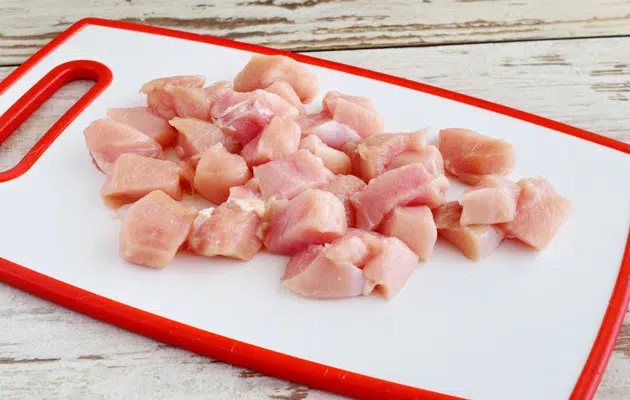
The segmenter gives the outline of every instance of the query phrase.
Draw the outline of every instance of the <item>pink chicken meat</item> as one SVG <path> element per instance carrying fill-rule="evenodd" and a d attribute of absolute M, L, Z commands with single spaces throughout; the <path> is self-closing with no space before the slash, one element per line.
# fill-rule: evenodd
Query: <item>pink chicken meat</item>
<path fill-rule="evenodd" d="M 131 108 L 112 108 L 108 110 L 108 117 L 112 120 L 126 124 L 135 128 L 151 138 L 163 147 L 168 146 L 173 143 L 177 135 L 177 131 L 169 124 L 167 120 L 152 112 L 150 108 L 144 107 L 135 107 Z"/>
<path fill-rule="evenodd" d="M 254 55 L 246 65 L 242 71 L 240 71 L 234 80 L 234 89 L 241 92 L 249 92 L 258 89 L 265 89 L 277 82 L 286 82 L 292 87 L 302 103 L 309 103 L 317 96 L 319 89 L 317 76 L 294 60 L 288 57 L 279 55 L 272 56 L 260 55 Z"/>
<path fill-rule="evenodd" d="M 242 150 L 241 155 L 246 161 L 248 165 L 253 166 L 263 164 L 273 160 L 280 159 L 297 151 L 300 140 L 301 133 L 300 128 L 294 120 L 278 117 L 274 117 L 256 138 L 247 143 Z"/>
<path fill-rule="evenodd" d="M 343 152 L 328 146 L 315 135 L 309 135 L 301 140 L 299 144 L 299 149 L 305 149 L 321 159 L 325 167 L 335 174 L 352 174 L 352 166 L 350 158 Z"/>
<path fill-rule="evenodd" d="M 432 253 L 437 239 L 437 231 L 431 210 L 426 206 L 416 206 L 412 207 L 397 207 L 389 214 L 383 222 L 380 232 L 385 235 L 398 238 L 417 254 L 420 260 L 424 261 L 428 260 Z"/>
<path fill-rule="evenodd" d="M 437 209 L 434 214 L 435 224 L 439 235 L 455 246 L 468 258 L 474 261 L 477 261 L 485 257 L 497 248 L 506 235 L 496 225 L 473 225 L 461 226 L 460 222 L 462 210 L 461 205 L 457 202 L 449 202 Z"/>
<path fill-rule="evenodd" d="M 126 124 L 109 119 L 100 119 L 91 123 L 84 131 L 86 144 L 94 163 L 99 169 L 105 173 L 110 172 L 116 159 L 122 154 L 129 153 L 133 153 L 144 156 L 159 159 L 163 159 L 163 152 L 161 146 L 151 138 L 140 131 Z"/>
<path fill-rule="evenodd" d="M 514 150 L 510 144 L 502 140 L 481 135 L 471 130 L 454 128 L 440 130 L 438 140 L 438 147 L 443 157 L 445 169 L 464 183 L 475 185 L 488 175 L 505 175 L 513 170 L 516 160 Z"/>
<path fill-rule="evenodd" d="M 147 95 L 147 103 L 152 111 L 166 119 L 169 120 L 177 116 L 175 102 L 172 95 L 165 89 L 168 87 L 202 88 L 205 82 L 205 77 L 198 75 L 181 75 L 177 76 L 159 78 L 149 81 L 142 86 L 140 91 Z"/>
<path fill-rule="evenodd" d="M 226 150 L 230 152 L 238 152 L 241 148 L 240 144 L 233 137 L 226 135 L 217 127 L 213 124 L 209 122 L 193 118 L 174 118 L 168 122 L 178 131 L 175 147 L 176 154 L 184 161 L 191 162 L 194 166 L 198 161 L 200 155 L 211 147 L 219 143 L 223 145 Z"/>
<path fill-rule="evenodd" d="M 299 97 L 293 88 L 289 83 L 282 81 L 276 81 L 269 86 L 264 89 L 266 91 L 278 95 L 292 105 L 298 110 L 300 114 L 304 114 L 304 107 Z"/>
<path fill-rule="evenodd" d="M 422 149 L 406 151 L 395 157 L 387 164 L 386 169 L 389 170 L 398 168 L 407 165 L 417 163 L 423 164 L 428 171 L 433 175 L 440 175 L 445 173 L 443 158 L 436 146 L 429 145 Z"/>
<path fill-rule="evenodd" d="M 572 207 L 572 202 L 559 195 L 553 187 L 544 177 L 522 179 L 517 183 L 520 190 L 515 216 L 512 221 L 499 225 L 508 237 L 515 238 L 529 245 L 538 250 L 542 249 L 548 245 L 571 213 Z"/>
<path fill-rule="evenodd" d="M 302 193 L 288 202 L 281 211 L 271 214 L 268 228 L 265 233 L 264 242 L 267 249 L 272 252 L 282 254 L 292 255 L 304 249 L 312 244 L 328 243 L 342 236 L 347 230 L 344 203 L 331 193 L 319 190 L 313 189 Z"/>
<path fill-rule="evenodd" d="M 324 110 L 330 114 L 334 120 L 350 128 L 363 138 L 369 137 L 369 136 L 382 134 L 384 130 L 384 121 L 378 114 L 371 99 L 361 97 L 345 95 L 338 92 L 328 92 L 322 101 Z"/>
<path fill-rule="evenodd" d="M 347 142 L 353 140 L 361 140 L 361 136 L 351 128 L 332 119 L 333 118 L 325 111 L 320 113 L 305 115 L 297 119 L 297 123 L 301 126 L 303 135 L 314 135 L 318 137 L 327 145 L 335 149 L 340 149 Z"/>
<path fill-rule="evenodd" d="M 334 179 L 327 184 L 319 188 L 322 190 L 327 191 L 332 193 L 344 203 L 346 214 L 347 223 L 348 227 L 356 227 L 356 211 L 354 206 L 351 201 L 351 198 L 355 196 L 367 187 L 366 183 L 360 179 L 352 175 L 337 175 Z"/>
<path fill-rule="evenodd" d="M 169 161 L 154 159 L 130 153 L 121 155 L 116 161 L 101 190 L 101 195 L 105 203 L 110 207 L 115 209 L 125 204 L 134 202 L 155 190 L 160 190 L 176 200 L 180 200 L 182 196 L 180 181 L 181 168 Z"/>
<path fill-rule="evenodd" d="M 512 221 L 515 217 L 518 198 L 520 193 L 520 189 L 518 185 L 511 181 L 501 176 L 490 176 L 481 180 L 479 184 L 465 192 L 462 197 L 461 204 L 463 206 L 460 222 L 462 226 L 474 224 L 494 224 Z"/>
<path fill-rule="evenodd" d="M 193 221 L 197 215 L 197 211 L 174 200 L 162 191 L 153 191 L 139 200 L 130 207 L 122 224 L 120 235 L 120 254 L 123 259 L 133 263 L 154 268 L 164 268 L 170 263 L 185 242 L 190 232 Z"/>
<path fill-rule="evenodd" d="M 211 147 L 203 153 L 197 166 L 194 178 L 194 189 L 205 198 L 215 204 L 220 204 L 227 200 L 231 187 L 245 184 L 251 177 L 251 173 L 244 159 L 240 155 L 229 153 L 220 143 Z"/>

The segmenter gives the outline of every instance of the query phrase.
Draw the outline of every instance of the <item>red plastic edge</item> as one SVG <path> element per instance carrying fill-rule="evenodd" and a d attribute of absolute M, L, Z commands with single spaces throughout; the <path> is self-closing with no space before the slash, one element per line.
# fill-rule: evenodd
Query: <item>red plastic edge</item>
<path fill-rule="evenodd" d="M 108 299 L 54 279 L 0 258 L 0 281 L 90 316 L 166 343 L 240 366 L 258 370 L 266 374 L 352 397 L 366 399 L 455 399 L 450 396 L 381 380 L 325 366 L 240 342 L 176 322 Z M 508 107 L 447 90 L 389 75 L 312 57 L 230 40 L 161 28 L 95 18 L 88 18 L 77 22 L 34 55 L 0 84 L 0 94 L 49 53 L 79 30 L 88 25 L 95 25 L 185 39 L 264 54 L 283 54 L 302 62 L 369 78 L 450 99 L 522 120 L 630 154 L 630 145 L 581 129 Z M 630 238 L 629 234 L 617 281 L 595 342 L 571 396 L 575 400 L 589 399 L 594 396 L 615 344 L 630 297 Z M 89 91 L 64 117 L 68 116 L 70 122 L 98 93 L 88 97 Z M 54 132 L 59 133 L 67 125 L 55 126 L 45 135 L 52 134 L 46 140 L 52 141 Z M 11 170 L 12 177 L 5 178 L 12 179 L 25 171 Z"/>
<path fill-rule="evenodd" d="M 60 134 L 92 100 L 98 96 L 109 84 L 112 79 L 112 72 L 104 65 L 95 61 L 85 60 L 78 60 L 64 63 L 51 70 L 13 104 L 5 113 L 0 116 L 0 144 L 38 108 L 58 90 L 64 85 L 72 81 L 80 79 L 89 79 L 97 82 L 67 111 L 51 127 L 15 166 L 9 170 L 0 173 L 0 182 L 7 181 L 18 177 L 27 171 Z M 8 77 L 9 83 L 2 82 L 0 86 L 1 95 L 16 78 L 12 75 Z"/>

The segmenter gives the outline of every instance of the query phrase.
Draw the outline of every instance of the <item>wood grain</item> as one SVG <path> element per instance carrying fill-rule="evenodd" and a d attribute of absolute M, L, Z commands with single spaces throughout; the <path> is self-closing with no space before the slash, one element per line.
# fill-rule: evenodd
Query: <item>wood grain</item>
<path fill-rule="evenodd" d="M 331 399 L 335 396 L 234 367 L 144 338 L 64 309 L 9 287 L 0 285 L 0 392 L 2 399 L 45 398 L 114 398 L 261 399 Z M 484 98 L 549 117 L 625 141 L 630 142 L 630 122 L 628 118 L 630 74 L 628 39 L 594 39 L 575 41 L 562 40 L 532 43 L 507 43 L 423 48 L 321 52 L 318 56 L 417 80 Z M 0 148 L 0 170 L 21 158 L 16 152 L 25 151 L 82 91 L 87 90 L 88 83 L 76 83 L 58 94 L 57 98 L 46 105 Z M 624 326 L 598 392 L 598 399 L 630 399 L 630 314 L 626 314 Z M 6 76 L 13 68 L 0 68 L 0 78 Z"/>
<path fill-rule="evenodd" d="M 176 7 L 171 1 L 157 0 L 130 0 L 110 2 L 71 0 L 61 2 L 54 0 L 3 0 L 0 4 L 0 65 L 12 65 L 21 63 L 43 45 L 74 22 L 88 16 L 123 20 L 225 37 L 258 44 L 299 51 L 404 46 L 415 46 L 560 38 L 594 37 L 618 35 L 630 35 L 630 0 L 573 0 L 569 6 L 564 2 L 544 0 L 393 0 L 219 0 L 215 1 L 193 0 L 178 1 Z"/>

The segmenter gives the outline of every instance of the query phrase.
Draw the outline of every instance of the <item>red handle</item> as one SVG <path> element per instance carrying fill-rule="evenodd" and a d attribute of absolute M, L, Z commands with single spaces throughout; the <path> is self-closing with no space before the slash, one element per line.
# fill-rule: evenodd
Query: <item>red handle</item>
<path fill-rule="evenodd" d="M 5 172 L 0 172 L 0 182 L 7 181 L 18 177 L 27 171 L 60 134 L 112 81 L 112 74 L 108 67 L 100 63 L 89 60 L 77 60 L 58 65 L 43 77 L 30 89 L 15 102 L 0 118 L 0 144 L 10 136 L 25 120 L 60 88 L 71 81 L 83 79 L 88 79 L 96 82 L 67 112 L 63 114 L 19 162 L 16 166 Z"/>

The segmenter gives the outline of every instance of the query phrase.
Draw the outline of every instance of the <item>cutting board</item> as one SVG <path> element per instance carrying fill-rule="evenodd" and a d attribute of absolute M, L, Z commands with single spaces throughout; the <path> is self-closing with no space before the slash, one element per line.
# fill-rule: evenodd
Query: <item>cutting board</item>
<path fill-rule="evenodd" d="M 53 126 L 17 167 L 0 175 L 0 280 L 75 310 L 153 338 L 221 360 L 322 389 L 357 398 L 416 398 L 533 399 L 588 398 L 593 395 L 612 349 L 628 302 L 630 201 L 630 145 L 503 106 L 415 82 L 336 63 L 227 40 L 164 29 L 89 18 L 72 26 L 9 76 L 0 87 L 0 141 L 7 137 L 42 101 L 64 83 L 81 77 L 96 80 L 95 86 Z M 482 262 L 470 262 L 449 245 L 439 241 L 430 262 L 422 263 L 400 294 L 390 302 L 377 295 L 336 301 L 317 301 L 295 295 L 281 285 L 280 276 L 288 258 L 262 253 L 246 263 L 180 254 L 166 270 L 154 270 L 129 264 L 118 258 L 119 219 L 103 205 L 99 193 L 104 178 L 90 162 L 81 131 L 93 120 L 104 117 L 107 108 L 144 105 L 144 97 L 137 91 L 143 82 L 156 77 L 183 74 L 204 74 L 209 82 L 232 79 L 254 53 L 288 54 L 319 75 L 322 93 L 332 90 L 373 98 L 386 123 L 386 132 L 404 132 L 423 128 L 465 127 L 509 141 L 516 149 L 518 165 L 511 178 L 545 175 L 562 195 L 574 201 L 574 212 L 545 251 L 536 252 L 508 240 Z M 463 188 L 454 183 L 448 197 L 455 199 Z"/>

